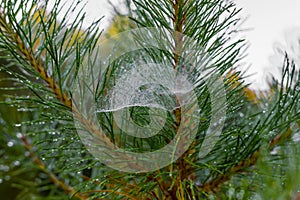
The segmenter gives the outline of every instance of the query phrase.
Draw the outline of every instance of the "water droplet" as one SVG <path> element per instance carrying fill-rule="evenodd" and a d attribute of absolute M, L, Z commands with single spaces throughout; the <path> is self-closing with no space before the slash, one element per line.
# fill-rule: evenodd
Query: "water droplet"
<path fill-rule="evenodd" d="M 236 196 L 237 196 L 237 199 L 243 199 L 245 192 L 244 190 L 240 190 L 242 191 L 238 192 Z"/>
<path fill-rule="evenodd" d="M 3 179 L 0 178 L 0 184 L 3 183 Z"/>
<path fill-rule="evenodd" d="M 20 138 L 18 139 L 22 138 L 22 133 L 19 132 L 16 134 L 17 138 Z"/>
<path fill-rule="evenodd" d="M 272 155 L 277 155 L 279 153 L 280 149 L 280 147 L 276 147 L 269 153 Z"/>
<path fill-rule="evenodd" d="M 4 126 L 6 125 L 6 122 L 2 119 L 0 119 L 0 124 Z"/>
<path fill-rule="evenodd" d="M 300 140 L 300 132 L 298 132 L 294 134 L 292 138 L 293 141 L 295 142 L 299 142 Z"/>
<path fill-rule="evenodd" d="M 9 166 L 4 165 L 0 165 L 0 171 L 8 172 L 9 170 Z"/>
<path fill-rule="evenodd" d="M 17 109 L 18 112 L 30 112 L 34 111 L 34 109 L 22 108 Z"/>
<path fill-rule="evenodd" d="M 279 104 L 281 106 L 285 105 L 284 104 L 282 100 L 281 100 Z"/>
<path fill-rule="evenodd" d="M 13 141 L 9 141 L 7 144 L 8 147 L 12 147 L 14 145 Z"/>
<path fill-rule="evenodd" d="M 14 160 L 14 165 L 17 166 L 21 165 L 20 164 L 20 161 L 16 160 L 15 162 Z"/>
<path fill-rule="evenodd" d="M 233 188 L 229 188 L 228 193 L 228 197 L 232 198 L 235 192 L 235 189 Z"/>
<path fill-rule="evenodd" d="M 49 132 L 50 135 L 56 135 L 56 132 Z"/>
<path fill-rule="evenodd" d="M 15 127 L 21 127 L 23 125 L 21 124 L 15 124 Z"/>

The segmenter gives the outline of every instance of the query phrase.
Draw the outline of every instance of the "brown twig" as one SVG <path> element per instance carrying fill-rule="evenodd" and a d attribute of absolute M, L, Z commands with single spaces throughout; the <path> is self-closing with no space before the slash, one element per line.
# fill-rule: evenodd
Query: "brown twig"
<path fill-rule="evenodd" d="M 59 179 L 57 176 L 47 169 L 47 168 L 44 162 L 37 157 L 32 150 L 32 146 L 31 145 L 26 137 L 27 136 L 22 135 L 21 141 L 22 140 L 25 147 L 28 150 L 33 161 L 45 174 L 47 174 L 51 181 L 68 194 L 82 200 L 84 200 L 88 198 L 84 195 L 78 192 L 70 186 L 68 185 L 64 182 L 60 180 Z"/>

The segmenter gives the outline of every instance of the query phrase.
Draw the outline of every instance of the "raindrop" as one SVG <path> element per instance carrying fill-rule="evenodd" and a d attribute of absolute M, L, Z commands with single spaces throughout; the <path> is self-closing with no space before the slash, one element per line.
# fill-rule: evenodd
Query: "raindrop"
<path fill-rule="evenodd" d="M 235 189 L 234 188 L 230 188 L 228 191 L 228 197 L 232 198 L 235 192 Z"/>
<path fill-rule="evenodd" d="M 18 139 L 22 138 L 22 133 L 19 132 L 16 134 L 17 138 L 20 138 Z"/>
<path fill-rule="evenodd" d="M 0 178 L 0 184 L 3 183 L 3 179 Z"/>
<path fill-rule="evenodd" d="M 295 142 L 299 142 L 300 140 L 300 132 L 296 133 L 295 133 L 292 138 L 293 141 Z"/>
<path fill-rule="evenodd" d="M 14 163 L 15 166 L 19 166 L 20 165 L 20 161 L 16 160 Z"/>
<path fill-rule="evenodd" d="M 4 165 L 0 165 L 0 169 L 1 171 L 8 172 L 9 170 L 9 166 Z"/>
<path fill-rule="evenodd" d="M 3 178 L 7 181 L 10 180 L 10 176 L 8 175 Z"/>
<path fill-rule="evenodd" d="M 242 190 L 238 193 L 236 194 L 238 195 L 236 195 L 238 199 L 243 199 L 245 192 L 246 191 Z"/>
<path fill-rule="evenodd" d="M 240 112 L 239 115 L 241 118 L 244 117 L 244 113 Z"/>
<path fill-rule="evenodd" d="M 7 123 L 2 119 L 0 119 L 0 124 L 5 125 Z"/>
<path fill-rule="evenodd" d="M 282 106 L 284 105 L 283 101 L 280 101 L 279 105 Z"/>
<path fill-rule="evenodd" d="M 15 144 L 11 141 L 9 141 L 7 144 L 8 147 L 11 147 Z"/>
<path fill-rule="evenodd" d="M 32 109 L 24 108 L 20 108 L 16 110 L 19 112 L 26 112 L 35 111 Z"/>
<path fill-rule="evenodd" d="M 279 153 L 280 149 L 280 147 L 276 147 L 269 153 L 272 155 L 277 155 Z"/>
<path fill-rule="evenodd" d="M 215 200 L 215 198 L 211 193 L 208 198 L 210 199 L 208 200 Z"/>
<path fill-rule="evenodd" d="M 258 194 L 254 194 L 251 198 L 251 199 L 256 200 L 262 200 L 262 197 Z"/>
<path fill-rule="evenodd" d="M 15 127 L 21 127 L 23 125 L 21 124 L 15 124 Z"/>

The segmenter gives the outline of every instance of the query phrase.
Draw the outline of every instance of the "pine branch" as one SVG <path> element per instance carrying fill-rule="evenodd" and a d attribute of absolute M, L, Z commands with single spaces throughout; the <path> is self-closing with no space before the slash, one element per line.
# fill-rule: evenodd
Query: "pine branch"
<path fill-rule="evenodd" d="M 47 174 L 51 181 L 68 194 L 76 197 L 83 200 L 87 199 L 87 197 L 79 193 L 70 186 L 68 185 L 64 182 L 60 180 L 59 179 L 57 176 L 47 169 L 47 168 L 44 162 L 37 157 L 32 150 L 32 147 L 27 138 L 25 135 L 22 135 L 21 139 L 26 149 L 30 152 L 30 156 L 35 164 L 46 174 Z"/>
<path fill-rule="evenodd" d="M 235 174 L 244 172 L 250 167 L 255 165 L 259 159 L 262 154 L 263 147 L 258 148 L 260 149 L 254 151 L 247 159 L 239 161 L 238 163 L 230 167 L 226 172 L 219 175 L 215 178 L 205 183 L 199 187 L 203 192 L 208 193 L 216 193 L 220 190 L 221 186 L 230 180 Z M 275 104 L 275 106 L 283 107 L 283 104 L 288 104 L 286 99 L 282 96 L 292 96 L 296 98 L 292 101 L 287 107 L 291 108 L 297 105 L 297 97 L 299 97 L 299 91 L 297 91 L 298 86 L 300 77 L 300 73 L 296 79 L 296 84 L 294 84 L 295 69 L 295 65 L 292 65 L 292 70 L 289 69 L 290 62 L 287 60 L 286 67 L 283 68 L 283 76 L 282 81 L 280 86 L 275 84 L 273 87 L 279 87 L 278 93 L 280 94 L 279 99 Z M 293 131 L 289 123 L 288 126 L 289 126 L 285 132 L 278 134 L 269 141 L 267 148 L 270 152 L 274 147 L 279 145 L 285 142 L 293 136 Z M 252 91 L 245 86 L 244 92 L 245 90 L 245 96 L 251 101 L 255 104 L 258 105 L 262 100 L 258 98 L 256 94 L 247 93 Z M 234 85 L 238 83 L 235 75 L 234 74 L 233 79 L 229 79 L 229 81 L 235 81 Z M 274 94 L 270 93 L 275 89 L 274 88 L 270 88 L 269 96 Z M 300 126 L 300 121 L 296 121 L 297 125 Z M 285 92 L 288 94 L 283 95 L 283 92 Z M 295 119 L 300 119 L 296 117 L 299 113 L 295 117 Z M 286 80 L 286 83 L 283 82 Z"/>
<path fill-rule="evenodd" d="M 52 90 L 55 95 L 59 101 L 61 101 L 67 108 L 72 109 L 72 103 L 71 98 L 68 97 L 67 94 L 62 91 L 62 90 L 55 81 L 52 76 L 49 76 L 46 69 L 43 64 L 43 63 L 40 58 L 37 57 L 32 53 L 36 51 L 36 49 L 28 49 L 10 24 L 6 22 L 6 19 L 4 11 L 0 12 L 0 29 L 6 34 L 3 36 L 9 38 L 11 43 L 15 43 L 18 48 L 20 54 L 24 56 L 25 58 L 31 65 L 39 74 Z"/>
<path fill-rule="evenodd" d="M 27 49 L 24 44 L 20 38 L 10 25 L 10 24 L 6 22 L 5 18 L 5 14 L 6 13 L 0 12 L 0 29 L 5 33 L 4 37 L 10 38 L 10 42 L 15 43 L 17 46 L 20 54 L 24 56 L 25 58 L 31 65 L 41 76 L 45 80 L 48 85 L 53 91 L 59 101 L 60 100 L 67 107 L 71 110 L 72 106 L 71 99 L 65 94 L 61 90 L 52 77 L 48 75 L 45 68 L 42 64 L 42 61 L 34 56 L 31 49 Z M 22 135 L 22 140 L 26 149 L 29 151 L 34 163 L 44 172 L 46 173 L 52 182 L 62 189 L 68 194 L 73 195 L 80 199 L 87 199 L 80 194 L 71 187 L 62 181 L 59 180 L 51 171 L 47 170 L 46 166 L 32 151 L 32 147 L 28 141 L 27 137 L 24 135 Z"/>
<path fill-rule="evenodd" d="M 250 167 L 256 164 L 258 160 L 261 153 L 261 150 L 256 150 L 250 157 L 245 160 L 241 161 L 237 164 L 231 167 L 228 171 L 229 172 L 220 175 L 216 178 L 206 183 L 201 186 L 200 187 L 201 190 L 206 193 L 217 193 L 220 189 L 221 186 L 231 179 L 231 177 L 238 173 L 244 172 L 245 169 Z M 275 146 L 282 142 L 283 142 L 288 139 L 292 136 L 292 131 L 290 128 L 284 133 L 278 134 L 276 137 L 271 140 L 268 146 L 269 151 L 270 150 Z M 300 123 L 299 121 L 299 125 L 300 127 Z"/>

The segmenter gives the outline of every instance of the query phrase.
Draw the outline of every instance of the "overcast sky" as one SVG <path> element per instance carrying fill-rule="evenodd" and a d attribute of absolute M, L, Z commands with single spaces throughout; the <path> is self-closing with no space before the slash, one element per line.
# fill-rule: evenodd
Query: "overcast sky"
<path fill-rule="evenodd" d="M 256 82 L 256 86 L 261 85 L 259 79 L 262 79 L 264 75 L 270 71 L 275 71 L 275 67 L 271 66 L 270 56 L 274 55 L 273 47 L 275 43 L 280 43 L 284 46 L 286 46 L 286 40 L 290 40 L 295 39 L 295 34 L 299 34 L 300 22 L 300 0 L 236 0 L 238 5 L 243 8 L 243 15 L 250 15 L 249 19 L 246 21 L 245 26 L 253 28 L 253 30 L 248 31 L 246 34 L 246 39 L 248 39 L 251 45 L 249 51 L 248 62 L 253 64 L 249 71 L 258 73 L 250 79 Z M 293 43 L 297 41 L 289 41 Z M 298 28 L 298 33 L 297 33 L 296 28 Z M 298 52 L 300 54 L 300 48 Z"/>
<path fill-rule="evenodd" d="M 249 81 L 254 82 L 253 87 L 257 87 L 264 88 L 261 81 L 266 73 L 273 70 L 269 56 L 274 55 L 273 46 L 275 42 L 285 43 L 284 32 L 288 30 L 292 30 L 300 26 L 300 0 L 236 0 L 237 5 L 243 8 L 241 15 L 244 17 L 249 16 L 248 20 L 243 24 L 244 28 L 251 28 L 244 35 L 251 45 L 248 52 L 249 56 L 245 60 L 248 64 L 252 64 L 247 74 L 257 73 L 254 76 L 250 77 Z M 105 15 L 102 25 L 104 29 L 109 24 L 109 20 L 112 12 L 109 5 L 106 0 L 87 0 L 87 5 L 86 9 L 88 20 L 90 21 L 101 16 Z M 286 37 L 290 37 L 287 32 Z M 112 0 L 116 2 L 117 0 Z"/>

